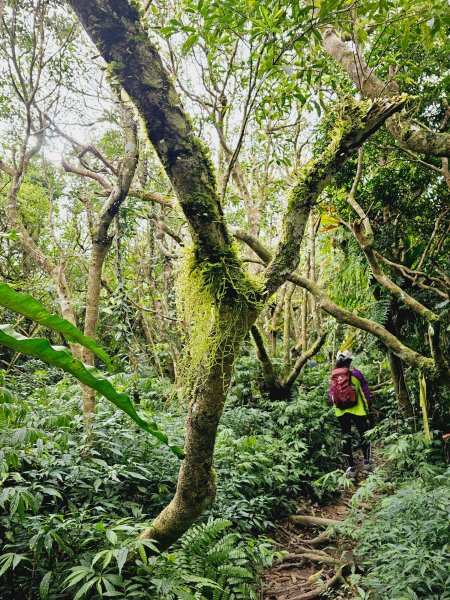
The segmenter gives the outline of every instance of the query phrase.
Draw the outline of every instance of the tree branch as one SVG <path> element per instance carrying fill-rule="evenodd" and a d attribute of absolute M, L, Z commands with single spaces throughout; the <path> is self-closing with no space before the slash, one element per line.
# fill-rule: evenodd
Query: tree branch
<path fill-rule="evenodd" d="M 272 362 L 269 357 L 266 350 L 262 336 L 257 326 L 255 324 L 251 329 L 251 333 L 256 347 L 258 359 L 260 360 L 262 367 L 264 377 L 264 381 L 265 385 L 271 388 L 277 386 L 277 379 L 275 371 Z"/>
<path fill-rule="evenodd" d="M 340 107 L 340 112 L 331 134 L 331 142 L 323 153 L 303 167 L 290 198 L 283 218 L 282 235 L 274 257 L 265 272 L 266 282 L 266 292 L 269 297 L 288 278 L 289 274 L 297 268 L 300 258 L 300 248 L 310 211 L 314 206 L 322 191 L 334 175 L 362 143 L 380 127 L 389 116 L 402 109 L 406 100 L 405 96 L 388 99 L 377 99 L 367 110 L 367 105 L 349 102 Z"/>
<path fill-rule="evenodd" d="M 300 287 L 305 289 L 311 293 L 315 298 L 319 308 L 332 316 L 339 322 L 348 324 L 370 333 L 382 341 L 386 347 L 403 360 L 408 365 L 427 371 L 434 373 L 436 370 L 436 365 L 432 359 L 423 356 L 412 350 L 403 344 L 399 339 L 377 323 L 368 319 L 355 315 L 351 312 L 335 304 L 315 282 L 301 275 L 297 271 L 290 275 L 288 279 Z M 260 258 L 268 265 L 272 257 L 271 253 L 266 249 L 258 239 L 248 233 L 241 230 L 234 230 L 234 234 L 236 238 L 247 243 Z"/>
<path fill-rule="evenodd" d="M 445 281 L 433 276 L 431 276 L 422 271 L 411 269 L 401 264 L 389 260 L 375 251 L 374 254 L 377 259 L 382 262 L 399 270 L 402 274 L 402 275 L 410 280 L 419 287 L 429 290 L 447 299 L 449 298 L 449 294 L 446 290 L 450 288 L 450 282 L 446 283 Z M 431 284 L 435 283 L 437 286 L 441 286 L 442 290 L 419 281 L 418 277 L 423 278 Z"/>
<path fill-rule="evenodd" d="M 338 63 L 351 79 L 363 96 L 374 100 L 381 97 L 393 97 L 399 94 L 398 84 L 391 78 L 387 83 L 380 80 L 369 67 L 359 52 L 354 50 L 344 42 L 335 28 L 327 25 L 324 30 L 322 36 L 324 50 Z M 397 115 L 387 122 L 387 128 L 395 138 L 399 140 L 402 145 L 410 151 L 446 157 L 450 157 L 450 134 L 420 130 L 410 120 Z"/>
<path fill-rule="evenodd" d="M 294 366 L 289 374 L 286 378 L 282 380 L 281 385 L 284 389 L 290 389 L 294 383 L 298 376 L 301 370 L 308 360 L 317 354 L 325 343 L 328 333 L 329 332 L 320 332 L 319 336 L 312 346 L 299 356 L 296 361 Z"/>

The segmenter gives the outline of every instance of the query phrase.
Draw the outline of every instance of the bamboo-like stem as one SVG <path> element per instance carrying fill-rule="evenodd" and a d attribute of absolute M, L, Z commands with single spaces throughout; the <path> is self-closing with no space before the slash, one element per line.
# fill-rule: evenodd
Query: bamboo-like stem
<path fill-rule="evenodd" d="M 424 374 L 421 372 L 419 372 L 419 396 L 420 406 L 422 411 L 424 432 L 425 441 L 430 442 L 431 439 L 430 434 L 428 416 L 427 410 L 426 393 L 426 382 Z"/>

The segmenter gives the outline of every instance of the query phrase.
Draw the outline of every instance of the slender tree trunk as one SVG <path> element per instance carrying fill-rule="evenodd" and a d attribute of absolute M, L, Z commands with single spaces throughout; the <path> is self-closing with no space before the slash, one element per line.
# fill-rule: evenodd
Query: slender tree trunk
<path fill-rule="evenodd" d="M 293 385 L 307 361 L 318 353 L 324 344 L 327 336 L 327 332 L 319 332 L 319 336 L 312 346 L 300 355 L 297 359 L 290 373 L 279 383 L 279 387 L 284 391 L 286 396 L 288 396 Z"/>
<path fill-rule="evenodd" d="M 72 300 L 64 269 L 65 263 L 62 256 L 59 264 L 54 263 L 39 247 L 26 227 L 21 217 L 17 203 L 17 199 L 24 180 L 24 171 L 18 171 L 12 175 L 12 179 L 5 208 L 7 217 L 10 223 L 20 234 L 19 240 L 25 253 L 31 258 L 34 263 L 45 271 L 50 276 L 55 287 L 61 312 L 62 317 L 75 326 L 77 326 L 76 318 Z M 81 347 L 77 344 L 70 344 L 71 350 L 75 358 L 81 359 Z"/>
<path fill-rule="evenodd" d="M 316 237 L 317 229 L 314 220 L 313 213 L 311 213 L 309 227 L 309 278 L 314 282 L 316 282 Z M 318 311 L 315 299 L 311 296 L 309 300 L 313 322 L 316 331 L 319 331 L 321 327 L 321 318 L 320 311 Z"/>
<path fill-rule="evenodd" d="M 303 300 L 301 310 L 301 345 L 302 353 L 305 353 L 307 350 L 307 328 L 308 306 L 308 296 L 306 290 L 302 290 Z"/>
<path fill-rule="evenodd" d="M 299 321 L 299 315 L 295 313 L 293 302 L 291 300 L 291 322 L 292 326 L 291 330 L 292 336 L 295 341 L 296 348 L 301 342 L 301 325 Z"/>
<path fill-rule="evenodd" d="M 106 242 L 100 242 L 94 241 L 92 247 L 91 254 L 88 265 L 88 274 L 84 334 L 88 337 L 95 338 L 97 333 L 97 328 L 99 316 L 101 280 L 104 261 L 111 244 Z M 96 409 L 95 398 L 95 390 L 86 386 L 82 386 L 82 392 L 83 418 L 85 422 L 90 421 Z M 83 348 L 83 360 L 86 365 L 94 366 L 94 355 L 89 349 Z"/>
<path fill-rule="evenodd" d="M 258 359 L 259 359 L 261 363 L 264 383 L 263 387 L 268 393 L 270 398 L 274 399 L 278 398 L 277 379 L 275 371 L 271 360 L 267 353 L 262 336 L 257 326 L 255 324 L 251 329 L 251 333 L 256 347 Z"/>
<path fill-rule="evenodd" d="M 294 287 L 290 282 L 287 286 L 287 290 L 285 298 L 284 307 L 284 316 L 283 339 L 283 356 L 284 368 L 289 371 L 291 360 L 291 304 L 292 296 L 294 291 Z"/>
<path fill-rule="evenodd" d="M 271 319 L 269 337 L 270 335 L 270 344 L 271 354 L 272 358 L 276 356 L 277 336 L 278 329 L 278 325 L 283 307 L 285 299 L 286 293 L 286 284 L 279 289 L 277 296 L 277 302 Z"/>
<path fill-rule="evenodd" d="M 410 399 L 404 375 L 404 372 L 402 362 L 396 355 L 389 351 L 389 361 L 391 374 L 394 385 L 395 393 L 398 405 L 404 417 L 409 418 L 414 416 L 414 410 L 412 405 Z"/>
<path fill-rule="evenodd" d="M 144 334 L 147 342 L 151 348 L 155 362 L 156 367 L 158 372 L 161 377 L 164 377 L 164 375 L 160 361 L 156 349 L 152 332 L 151 327 L 145 314 L 141 311 L 141 318 Z"/>

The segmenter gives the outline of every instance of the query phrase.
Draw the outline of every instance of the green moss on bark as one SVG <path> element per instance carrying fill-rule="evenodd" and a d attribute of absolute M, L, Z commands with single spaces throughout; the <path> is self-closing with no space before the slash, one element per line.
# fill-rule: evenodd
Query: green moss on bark
<path fill-rule="evenodd" d="M 262 282 L 253 278 L 244 271 L 233 246 L 222 254 L 213 262 L 204 256 L 201 247 L 195 246 L 187 251 L 177 282 L 177 295 L 179 311 L 187 325 L 189 341 L 180 367 L 181 371 L 180 379 L 190 388 L 199 386 L 208 375 L 213 367 L 235 353 L 242 340 L 248 332 L 252 322 L 262 306 Z"/>

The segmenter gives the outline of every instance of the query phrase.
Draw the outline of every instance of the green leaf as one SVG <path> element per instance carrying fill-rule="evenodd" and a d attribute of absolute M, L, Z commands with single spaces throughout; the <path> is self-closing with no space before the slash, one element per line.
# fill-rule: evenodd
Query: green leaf
<path fill-rule="evenodd" d="M 187 588 L 183 587 L 176 587 L 175 586 L 174 591 L 177 595 L 177 599 L 180 600 L 196 600 L 196 596 L 191 593 Z"/>
<path fill-rule="evenodd" d="M 168 438 L 166 434 L 160 431 L 156 422 L 147 422 L 139 416 L 127 394 L 116 391 L 108 379 L 93 367 L 84 364 L 73 357 L 69 349 L 61 346 L 52 346 L 46 338 L 29 338 L 18 333 L 8 324 L 0 325 L 0 344 L 27 355 L 33 356 L 51 365 L 58 367 L 74 376 L 80 382 L 97 391 L 109 400 L 117 407 L 133 419 L 143 430 L 152 435 L 165 444 L 179 457 L 184 457 L 183 451 L 176 446 L 168 444 Z"/>
<path fill-rule="evenodd" d="M 21 235 L 14 230 L 11 230 L 7 232 L 0 232 L 0 237 L 7 239 L 14 240 L 19 239 L 17 238 Z"/>
<path fill-rule="evenodd" d="M 91 587 L 93 587 L 101 578 L 96 577 L 85 583 L 78 591 L 74 598 L 74 600 L 78 600 L 87 594 Z"/>
<path fill-rule="evenodd" d="M 56 497 L 61 499 L 63 498 L 60 492 L 57 490 L 53 488 L 46 487 L 42 487 L 41 490 L 43 493 L 48 495 Z"/>
<path fill-rule="evenodd" d="M 118 552 L 116 559 L 118 564 L 119 574 L 121 574 L 124 565 L 125 565 L 128 555 L 129 551 L 127 547 L 122 547 Z"/>
<path fill-rule="evenodd" d="M 109 540 L 111 544 L 115 545 L 116 544 L 118 540 L 117 535 L 113 530 L 107 530 L 106 535 L 107 539 Z"/>
<path fill-rule="evenodd" d="M 51 579 L 52 577 L 52 572 L 47 572 L 42 579 L 39 586 L 39 593 L 41 600 L 45 600 L 47 598 Z"/>
<path fill-rule="evenodd" d="M 12 289 L 8 284 L 0 282 L 0 305 L 16 312 L 52 330 L 63 334 L 68 341 L 73 343 L 77 342 L 92 352 L 104 361 L 110 371 L 114 370 L 113 369 L 110 358 L 105 351 L 68 321 L 58 316 L 51 313 L 42 306 L 38 301 L 28 294 L 19 293 Z"/>
<path fill-rule="evenodd" d="M 0 565 L 2 562 L 2 565 L 0 569 L 0 578 L 11 566 L 13 561 L 14 555 L 13 553 L 9 553 L 0 557 Z"/>
<path fill-rule="evenodd" d="M 181 50 L 183 55 L 187 54 L 195 45 L 198 41 L 199 37 L 197 33 L 191 33 L 187 38 L 183 45 Z"/>
<path fill-rule="evenodd" d="M 72 573 L 64 580 L 62 585 L 68 588 L 72 587 L 82 580 L 86 578 L 94 573 L 94 571 L 88 567 L 79 565 L 81 566 L 71 567 Z"/>

